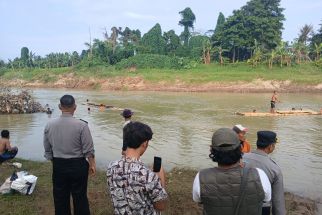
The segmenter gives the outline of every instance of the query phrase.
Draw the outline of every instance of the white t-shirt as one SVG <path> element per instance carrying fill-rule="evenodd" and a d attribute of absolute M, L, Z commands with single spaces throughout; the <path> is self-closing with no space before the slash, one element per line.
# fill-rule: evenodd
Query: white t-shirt
<path fill-rule="evenodd" d="M 267 176 L 264 171 L 258 168 L 255 169 L 258 171 L 258 172 L 260 179 L 265 195 L 264 202 L 269 202 L 271 199 L 271 185 L 269 180 Z M 200 191 L 200 187 L 199 172 L 198 172 L 194 180 L 193 187 L 192 196 L 193 194 L 193 200 L 196 202 L 201 202 Z"/>
<path fill-rule="evenodd" d="M 124 122 L 123 127 L 124 128 L 127 124 L 131 122 L 131 120 L 128 120 Z"/>

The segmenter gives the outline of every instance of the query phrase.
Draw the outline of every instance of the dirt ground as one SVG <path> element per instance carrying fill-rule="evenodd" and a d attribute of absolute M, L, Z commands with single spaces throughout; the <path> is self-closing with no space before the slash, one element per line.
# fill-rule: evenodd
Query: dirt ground
<path fill-rule="evenodd" d="M 155 83 L 148 82 L 140 77 L 120 77 L 100 79 L 90 78 L 83 78 L 77 77 L 72 74 L 60 76 L 56 82 L 45 83 L 38 81 L 26 81 L 17 79 L 15 80 L 0 80 L 0 84 L 4 86 L 15 87 L 48 88 L 63 88 L 86 89 L 116 90 L 141 91 L 162 91 L 185 92 L 213 92 L 217 91 L 234 92 L 272 92 L 273 90 L 277 90 L 281 92 L 322 92 L 322 84 L 314 85 L 300 85 L 292 83 L 289 81 L 285 81 L 265 80 L 257 79 L 250 82 L 219 83 L 214 82 L 199 84 L 188 84 L 175 79 L 174 83 L 169 83 L 162 81 Z"/>

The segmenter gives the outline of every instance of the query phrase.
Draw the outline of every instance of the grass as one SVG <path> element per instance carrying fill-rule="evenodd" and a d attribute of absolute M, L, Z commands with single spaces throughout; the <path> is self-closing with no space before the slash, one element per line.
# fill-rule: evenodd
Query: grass
<path fill-rule="evenodd" d="M 37 185 L 33 193 L 29 196 L 21 195 L 17 193 L 4 195 L 0 196 L 0 210 L 1 214 L 16 215 L 44 215 L 42 214 L 50 215 L 54 214 L 54 207 L 53 202 L 51 176 L 52 168 L 50 162 L 40 162 L 17 159 L 14 160 L 23 164 L 23 169 L 38 177 Z M 202 215 L 202 207 L 192 201 L 192 196 L 191 192 L 193 180 L 197 172 L 196 170 L 178 169 L 174 169 L 167 173 L 167 190 L 169 197 L 167 208 L 162 214 L 169 215 L 176 215 L 180 214 L 191 215 Z M 101 171 L 98 171 L 96 176 L 89 178 L 88 191 L 88 195 L 90 203 L 91 214 L 96 215 L 113 215 L 113 210 L 109 196 L 107 192 L 107 186 L 105 172 Z M 314 215 L 315 203 L 311 200 L 298 197 L 287 193 L 286 198 L 288 215 L 301 215 L 299 214 Z M 4 182 L 5 179 L 11 175 L 13 169 L 4 164 L 0 166 L 0 184 Z"/>
<path fill-rule="evenodd" d="M 58 80 L 60 76 L 72 73 L 78 77 L 91 78 L 95 78 L 99 79 L 103 78 L 124 77 L 135 77 L 139 76 L 148 81 L 155 83 L 162 81 L 171 84 L 176 80 L 178 80 L 190 84 L 202 84 L 212 82 L 226 82 L 226 83 L 243 81 L 244 82 L 248 82 L 255 79 L 285 81 L 289 80 L 296 84 L 310 85 L 314 85 L 322 83 L 322 68 L 318 67 L 311 63 L 280 68 L 281 67 L 276 66 L 270 69 L 265 65 L 261 65 L 257 67 L 253 67 L 244 63 L 238 63 L 236 64 L 230 64 L 223 66 L 217 64 L 205 65 L 197 65 L 197 67 L 190 69 L 175 70 L 171 69 L 138 69 L 135 71 L 130 72 L 127 70 L 117 70 L 112 66 L 97 66 L 88 68 L 82 67 L 73 67 L 46 69 L 37 69 L 6 70 L 6 72 L 2 72 L 2 77 L 7 80 L 17 79 L 21 79 L 29 81 L 34 81 L 38 80 L 46 83 Z"/>

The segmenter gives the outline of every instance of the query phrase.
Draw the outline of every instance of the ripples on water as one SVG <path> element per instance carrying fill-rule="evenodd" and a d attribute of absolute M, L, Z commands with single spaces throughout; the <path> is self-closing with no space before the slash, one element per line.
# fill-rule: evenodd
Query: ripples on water
<path fill-rule="evenodd" d="M 251 111 L 255 109 L 259 112 L 269 111 L 270 94 L 241 94 L 219 93 L 187 93 L 121 92 L 74 91 L 69 93 L 75 96 L 78 106 L 75 117 L 88 121 L 95 144 L 97 163 L 102 169 L 111 160 L 118 159 L 121 153 L 123 120 L 119 111 L 113 111 L 109 110 L 102 112 L 92 108 L 91 114 L 87 113 L 87 107 L 80 104 L 88 99 L 92 102 L 105 104 L 123 108 L 131 108 L 135 113 L 133 119 L 144 122 L 150 125 L 154 133 L 152 140 L 147 151 L 143 156 L 143 160 L 148 163 L 152 163 L 153 156 L 157 155 L 163 157 L 163 163 L 167 169 L 177 166 L 182 167 L 189 167 L 198 169 L 216 165 L 208 157 L 212 133 L 220 127 L 231 127 L 235 124 L 242 124 L 250 129 L 247 136 L 255 149 L 256 135 L 257 130 L 272 130 L 277 132 L 280 141 L 271 157 L 282 167 L 286 189 L 312 197 L 321 197 L 322 185 L 322 116 L 255 117 L 244 117 L 233 115 L 238 111 Z M 49 120 L 60 115 L 57 105 L 61 96 L 67 92 L 63 90 L 34 90 L 34 97 L 45 106 L 46 102 L 55 109 L 51 117 L 43 113 L 28 115 L 0 115 L 1 129 L 6 128 L 10 129 L 13 144 L 19 147 L 19 157 L 37 160 L 43 160 L 43 149 L 42 140 L 44 127 Z M 279 109 L 304 108 L 319 110 L 322 106 L 322 95 L 296 94 L 283 94 L 279 96 L 283 102 L 278 104 Z"/>

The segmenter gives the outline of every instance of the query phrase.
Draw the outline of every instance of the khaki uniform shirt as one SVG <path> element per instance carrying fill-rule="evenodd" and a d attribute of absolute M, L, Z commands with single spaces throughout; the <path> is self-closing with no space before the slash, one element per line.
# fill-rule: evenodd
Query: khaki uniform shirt
<path fill-rule="evenodd" d="M 271 184 L 272 188 L 272 214 L 275 215 L 285 215 L 286 213 L 284 193 L 283 177 L 282 172 L 280 168 L 265 152 L 258 150 L 257 150 L 250 153 L 245 153 L 243 156 L 243 161 L 246 163 L 251 165 L 251 166 L 259 168 L 263 170 L 267 175 Z M 270 206 L 268 205 L 263 205 L 266 206 Z"/>
<path fill-rule="evenodd" d="M 92 137 L 89 129 L 87 123 L 81 120 L 76 119 L 70 114 L 64 113 L 58 118 L 50 121 L 46 126 L 44 132 L 44 140 L 45 158 L 52 161 L 53 157 L 55 158 L 62 158 L 67 159 L 71 158 L 94 157 L 94 149 Z"/>

